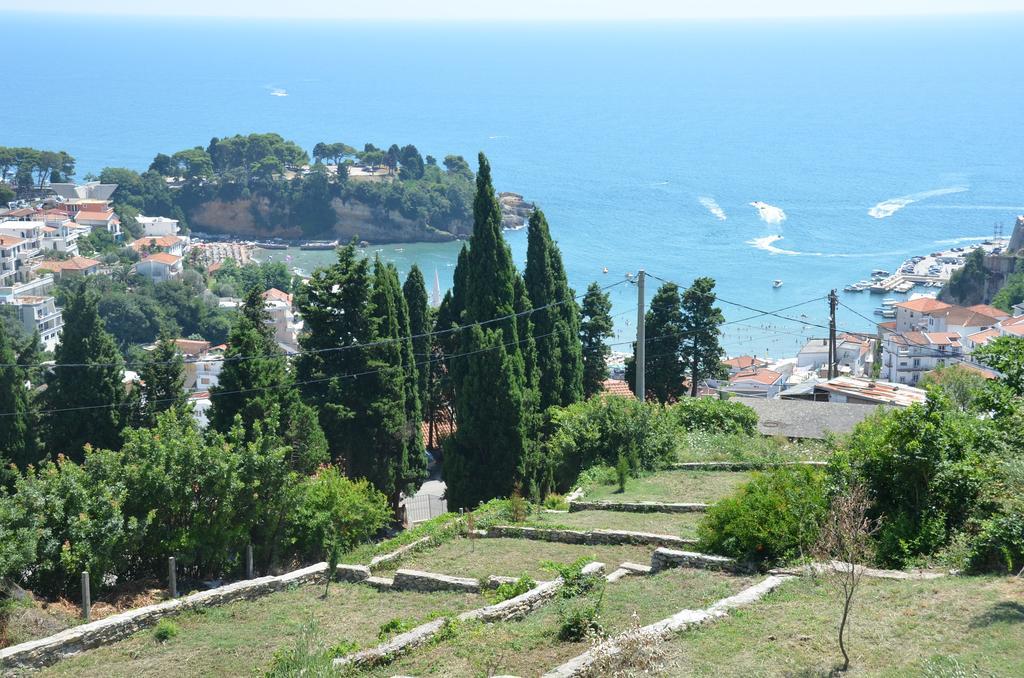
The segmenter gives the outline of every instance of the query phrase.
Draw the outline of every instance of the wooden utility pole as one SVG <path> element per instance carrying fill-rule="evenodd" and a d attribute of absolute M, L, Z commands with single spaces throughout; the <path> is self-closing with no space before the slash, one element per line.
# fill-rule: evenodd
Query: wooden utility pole
<path fill-rule="evenodd" d="M 828 296 L 830 316 L 829 317 L 829 340 L 828 363 L 828 379 L 834 379 L 837 375 L 837 360 L 836 337 L 836 312 L 838 301 L 836 289 L 832 289 Z"/>
<path fill-rule="evenodd" d="M 637 277 L 638 300 L 637 317 L 637 327 L 635 373 L 636 395 L 642 403 L 645 399 L 645 291 L 645 270 L 639 269 Z"/>

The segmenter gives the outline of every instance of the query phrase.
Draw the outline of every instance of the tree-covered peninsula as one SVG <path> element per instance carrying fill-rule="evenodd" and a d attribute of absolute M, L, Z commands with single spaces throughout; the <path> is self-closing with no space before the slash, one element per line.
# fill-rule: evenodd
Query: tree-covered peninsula
<path fill-rule="evenodd" d="M 309 238 L 344 239 L 358 238 L 376 242 L 441 241 L 469 235 L 473 221 L 472 205 L 475 188 L 475 174 L 462 156 L 449 155 L 440 161 L 411 145 L 380 148 L 368 143 L 360 150 L 341 142 L 320 142 L 312 150 L 312 158 L 303 147 L 274 133 L 210 139 L 210 143 L 170 154 L 159 153 L 144 173 L 122 168 L 105 168 L 98 177 L 102 182 L 119 184 L 113 199 L 124 221 L 139 213 L 177 218 L 194 231 L 257 238 L 305 239 Z M 524 213 L 515 199 L 506 216 L 521 223 Z"/>

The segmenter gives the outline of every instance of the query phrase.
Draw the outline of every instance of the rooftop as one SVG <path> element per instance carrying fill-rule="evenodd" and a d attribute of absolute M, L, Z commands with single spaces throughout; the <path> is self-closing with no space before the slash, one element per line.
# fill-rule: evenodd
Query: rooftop
<path fill-rule="evenodd" d="M 170 235 L 156 236 L 139 238 L 131 243 L 130 247 L 137 252 L 151 248 L 162 248 L 173 247 L 181 242 L 181 237 Z"/>
<path fill-rule="evenodd" d="M 767 369 L 754 369 L 740 372 L 730 378 L 730 382 L 734 383 L 742 381 L 744 382 L 751 381 L 766 385 L 770 385 L 776 383 L 785 376 L 773 370 Z"/>
<path fill-rule="evenodd" d="M 609 395 L 620 396 L 630 398 L 636 398 L 626 381 L 613 379 L 608 379 L 602 382 L 602 395 Z"/>
<path fill-rule="evenodd" d="M 100 262 L 94 259 L 80 256 L 76 256 L 66 260 L 54 260 L 44 261 L 37 266 L 37 268 L 53 271 L 76 270 L 85 270 L 100 265 Z"/>
<path fill-rule="evenodd" d="M 161 252 L 159 253 L 153 254 L 143 259 L 140 263 L 145 262 L 154 262 L 169 265 L 173 265 L 181 261 L 181 257 Z"/>
<path fill-rule="evenodd" d="M 727 365 L 731 368 L 742 370 L 747 369 L 755 365 L 763 366 L 767 364 L 766 361 L 760 359 L 752 356 L 743 355 L 732 358 L 723 361 L 723 364 Z"/>
<path fill-rule="evenodd" d="M 925 402 L 927 393 L 922 389 L 904 385 L 872 380 L 867 378 L 847 376 L 841 376 L 824 383 L 818 384 L 816 388 L 829 392 L 872 401 L 881 404 L 889 404 L 903 407 Z"/>
<path fill-rule="evenodd" d="M 7 235 L 0 235 L 0 246 L 8 247 L 20 244 L 24 242 L 24 239 L 13 236 Z"/>
<path fill-rule="evenodd" d="M 734 400 L 754 409 L 759 418 L 757 426 L 759 433 L 766 435 L 781 435 L 791 438 L 814 439 L 824 439 L 828 433 L 841 434 L 849 433 L 857 424 L 879 409 L 878 405 L 847 403 L 819 402 L 804 400 L 781 400 L 750 397 Z"/>
<path fill-rule="evenodd" d="M 1011 317 L 1010 314 L 1000 309 L 990 305 L 984 304 L 977 304 L 968 307 L 966 309 L 1001 320 Z"/>
<path fill-rule="evenodd" d="M 925 297 L 911 300 L 895 304 L 895 307 L 923 313 L 930 313 L 952 307 L 951 305 L 933 298 Z"/>

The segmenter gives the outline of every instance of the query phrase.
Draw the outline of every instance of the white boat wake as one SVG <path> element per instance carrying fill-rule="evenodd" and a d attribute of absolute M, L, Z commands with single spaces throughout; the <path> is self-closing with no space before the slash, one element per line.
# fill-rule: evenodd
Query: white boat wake
<path fill-rule="evenodd" d="M 920 192 L 883 201 L 868 210 L 869 216 L 878 219 L 886 218 L 891 216 L 901 209 L 916 202 L 930 198 L 945 195 L 965 192 L 969 190 L 967 187 L 959 186 Z"/>
<path fill-rule="evenodd" d="M 709 211 L 714 216 L 719 220 L 724 221 L 727 219 L 727 215 L 714 198 L 705 196 L 698 198 L 699 203 Z"/>
<path fill-rule="evenodd" d="M 834 258 L 866 258 L 892 256 L 902 254 L 898 252 L 845 253 L 804 252 L 780 248 L 774 244 L 783 239 L 782 235 L 775 234 L 746 241 L 750 245 L 774 255 L 800 256 Z"/>
<path fill-rule="evenodd" d="M 761 201 L 756 201 L 749 204 L 757 209 L 759 216 L 764 223 L 773 224 L 779 224 L 787 219 L 786 214 L 781 208 L 773 206 Z"/>
<path fill-rule="evenodd" d="M 280 97 L 287 97 L 288 93 L 285 89 L 279 88 L 271 88 L 269 92 L 271 96 Z"/>

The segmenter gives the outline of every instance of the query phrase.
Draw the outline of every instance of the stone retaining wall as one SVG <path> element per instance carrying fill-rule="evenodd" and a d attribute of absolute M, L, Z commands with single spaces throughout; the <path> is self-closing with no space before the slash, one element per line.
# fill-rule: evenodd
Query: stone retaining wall
<path fill-rule="evenodd" d="M 742 572 L 748 569 L 732 558 L 695 552 L 679 551 L 666 548 L 659 548 L 652 554 L 651 563 L 651 574 L 674 567 L 684 567 L 733 572 Z"/>
<path fill-rule="evenodd" d="M 333 660 L 334 667 L 339 668 L 352 665 L 363 666 L 384 664 L 428 641 L 442 629 L 447 620 L 443 619 L 435 619 L 397 636 L 375 647 Z M 525 616 L 554 597 L 563 584 L 561 577 L 552 581 L 541 584 L 533 589 L 514 598 L 492 605 L 465 612 L 455 617 L 459 621 L 477 621 L 488 623 L 518 619 Z M 604 563 L 590 563 L 583 567 L 584 574 L 595 574 L 604 571 Z"/>
<path fill-rule="evenodd" d="M 118 641 L 155 624 L 161 618 L 187 611 L 226 604 L 233 601 L 255 599 L 295 584 L 321 580 L 328 566 L 326 562 L 314 565 L 278 576 L 269 576 L 231 583 L 224 586 L 124 612 L 99 620 L 70 628 L 48 637 L 29 641 L 0 650 L 0 669 L 43 667 L 85 650 Z M 346 581 L 359 581 L 363 575 L 369 576 L 368 568 L 361 566 L 340 566 L 338 575 Z"/>
<path fill-rule="evenodd" d="M 646 502 L 598 501 L 574 501 L 569 503 L 569 512 L 593 510 L 646 513 L 656 512 L 669 513 L 682 513 L 705 512 L 709 505 L 702 503 L 680 503 Z"/>
<path fill-rule="evenodd" d="M 676 470 L 719 471 L 740 471 L 755 470 L 782 465 L 797 465 L 824 466 L 828 463 L 823 461 L 805 460 L 807 461 L 775 462 L 753 462 L 731 461 L 693 462 L 679 462 L 671 464 L 670 468 Z"/>
<path fill-rule="evenodd" d="M 516 526 L 494 526 L 481 535 L 490 538 L 518 538 L 584 545 L 621 545 L 690 546 L 694 544 L 695 540 L 669 535 L 631 531 L 607 530 L 582 531 L 566 529 L 539 528 Z"/>
<path fill-rule="evenodd" d="M 454 591 L 472 593 L 479 593 L 481 589 L 479 579 L 460 577 L 408 569 L 400 569 L 395 572 L 392 582 L 391 590 L 417 591 L 421 592 Z"/>
<path fill-rule="evenodd" d="M 579 678 L 601 672 L 601 663 L 611 660 L 621 651 L 622 643 L 634 640 L 642 641 L 649 638 L 663 640 L 696 625 L 712 622 L 725 617 L 730 610 L 753 604 L 775 589 L 791 577 L 785 575 L 779 576 L 773 575 L 733 596 L 720 600 L 705 610 L 683 610 L 670 617 L 641 628 L 623 633 L 574 658 L 545 674 L 542 678 Z"/>
<path fill-rule="evenodd" d="M 372 558 L 369 567 L 373 569 L 390 562 L 399 559 L 410 552 L 426 544 L 432 538 L 429 536 L 425 536 L 399 548 L 392 552 L 380 555 Z"/>

